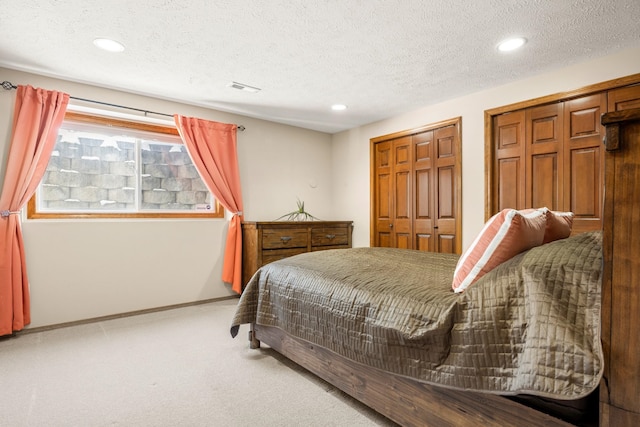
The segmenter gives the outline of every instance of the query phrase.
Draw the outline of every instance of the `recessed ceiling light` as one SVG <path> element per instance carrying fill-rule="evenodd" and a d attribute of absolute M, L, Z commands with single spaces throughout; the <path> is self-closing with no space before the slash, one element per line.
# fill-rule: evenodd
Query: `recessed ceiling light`
<path fill-rule="evenodd" d="M 499 43 L 497 47 L 499 51 L 503 52 L 507 52 L 515 50 L 522 46 L 526 43 L 526 39 L 521 37 L 516 37 L 518 38 L 513 38 L 505 40 Z"/>
<path fill-rule="evenodd" d="M 92 42 L 95 46 L 103 50 L 111 52 L 121 52 L 125 49 L 124 45 L 116 41 L 111 39 L 101 38 L 97 38 Z"/>
<path fill-rule="evenodd" d="M 331 106 L 331 109 L 334 111 L 342 111 L 347 109 L 347 106 L 343 104 L 335 104 Z"/>
<path fill-rule="evenodd" d="M 255 87 L 254 87 L 244 84 L 236 82 L 232 82 L 226 86 L 228 86 L 228 87 L 253 93 L 257 93 L 262 89 Z"/>

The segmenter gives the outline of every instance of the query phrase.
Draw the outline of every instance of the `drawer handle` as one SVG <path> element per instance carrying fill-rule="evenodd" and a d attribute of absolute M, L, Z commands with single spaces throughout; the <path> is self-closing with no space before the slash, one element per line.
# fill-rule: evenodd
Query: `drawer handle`
<path fill-rule="evenodd" d="M 286 243 L 292 239 L 292 237 L 288 236 L 281 236 L 280 239 L 283 243 Z"/>
<path fill-rule="evenodd" d="M 335 238 L 336 237 L 335 234 L 327 234 L 326 237 L 327 239 L 331 240 Z"/>

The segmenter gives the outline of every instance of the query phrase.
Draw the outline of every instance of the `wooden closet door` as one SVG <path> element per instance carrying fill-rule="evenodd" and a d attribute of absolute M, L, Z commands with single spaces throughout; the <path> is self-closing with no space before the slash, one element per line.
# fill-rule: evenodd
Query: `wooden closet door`
<path fill-rule="evenodd" d="M 459 196 L 460 175 L 459 156 L 459 128 L 456 124 L 415 134 L 412 138 L 414 157 L 414 221 L 413 225 L 414 237 L 414 249 L 425 251 L 451 253 L 461 253 L 461 236 L 459 236 L 459 224 L 461 214 Z"/>
<path fill-rule="evenodd" d="M 413 194 L 415 218 L 414 221 L 414 237 L 415 249 L 423 251 L 437 251 L 436 238 L 434 234 L 435 214 L 434 203 L 435 205 L 435 183 L 433 177 L 433 170 L 434 160 L 433 156 L 434 146 L 434 131 L 428 131 L 413 135 L 412 139 L 413 149 L 415 158 L 414 167 L 414 190 Z"/>
<path fill-rule="evenodd" d="M 493 118 L 493 136 L 495 152 L 493 183 L 494 188 L 493 214 L 505 208 L 523 209 L 545 207 L 554 210 L 574 212 L 573 234 L 598 229 L 602 227 L 603 170 L 604 162 L 602 142 L 602 127 L 599 123 L 600 115 L 606 110 L 606 95 L 601 93 L 571 100 L 529 108 L 499 115 Z"/>
<path fill-rule="evenodd" d="M 594 230 L 602 229 L 604 170 L 604 147 L 602 142 L 604 137 L 604 129 L 600 123 L 600 117 L 607 109 L 606 95 L 602 93 L 571 100 L 565 102 L 564 157 L 564 204 L 560 209 L 573 212 L 575 216 L 572 229 L 573 234 Z"/>
<path fill-rule="evenodd" d="M 386 141 L 377 143 L 373 146 L 374 152 L 374 163 L 373 202 L 373 220 L 375 223 L 372 246 L 383 247 L 392 247 L 392 243 L 394 239 L 392 235 L 393 228 L 392 227 L 393 221 L 392 214 L 394 210 L 393 204 L 394 200 L 392 189 L 393 189 L 393 155 L 393 141 Z"/>
<path fill-rule="evenodd" d="M 412 162 L 411 137 L 405 137 L 374 144 L 375 173 L 374 194 L 375 203 L 374 210 L 375 232 L 373 244 L 380 247 L 412 248 Z"/>
<path fill-rule="evenodd" d="M 598 118 L 604 113 L 640 108 L 640 80 L 636 75 L 590 86 L 579 90 L 521 102 L 492 110 L 485 111 L 485 139 L 487 178 L 487 197 L 485 207 L 485 219 L 506 208 L 522 209 L 544 205 L 552 209 L 574 212 L 573 234 L 602 228 L 604 169 L 603 129 Z"/>
<path fill-rule="evenodd" d="M 435 171 L 433 175 L 434 187 L 433 193 L 435 221 L 433 227 L 434 241 L 436 245 L 435 251 L 443 253 L 461 253 L 460 240 L 457 234 L 459 229 L 460 213 L 459 207 L 460 167 L 458 163 L 459 155 L 458 151 L 459 147 L 458 140 L 459 135 L 457 126 L 448 126 L 434 130 Z"/>
<path fill-rule="evenodd" d="M 494 117 L 493 132 L 493 138 L 495 150 L 495 157 L 493 171 L 494 195 L 492 215 L 506 208 L 523 209 L 525 204 L 525 110 L 520 110 Z"/>
<path fill-rule="evenodd" d="M 417 129 L 371 139 L 372 167 L 372 224 L 371 245 L 436 252 L 461 253 L 461 157 L 460 117 Z"/>
<path fill-rule="evenodd" d="M 393 193 L 394 197 L 393 210 L 393 221 L 389 226 L 394 230 L 391 234 L 393 247 L 407 249 L 413 249 L 413 234 L 412 227 L 413 223 L 412 198 L 413 193 L 412 188 L 412 174 L 413 170 L 412 141 L 411 137 L 403 137 L 394 141 L 393 146 L 394 153 L 392 158 L 394 159 L 393 170 L 394 174 L 393 183 Z"/>
<path fill-rule="evenodd" d="M 526 172 L 525 203 L 525 208 L 535 208 L 546 207 L 552 210 L 560 210 L 563 206 L 563 139 L 564 135 L 563 122 L 563 103 L 558 103 L 527 109 L 525 113 L 526 119 L 526 143 L 525 154 L 526 164 L 525 168 Z"/>

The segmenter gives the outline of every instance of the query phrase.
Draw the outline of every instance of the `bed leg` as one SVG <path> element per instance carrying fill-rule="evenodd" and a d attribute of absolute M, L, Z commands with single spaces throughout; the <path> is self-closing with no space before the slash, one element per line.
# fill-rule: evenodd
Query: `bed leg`
<path fill-rule="evenodd" d="M 254 325 L 255 324 L 251 324 L 250 327 L 249 333 L 250 349 L 256 349 L 260 348 L 260 341 L 255 338 Z"/>

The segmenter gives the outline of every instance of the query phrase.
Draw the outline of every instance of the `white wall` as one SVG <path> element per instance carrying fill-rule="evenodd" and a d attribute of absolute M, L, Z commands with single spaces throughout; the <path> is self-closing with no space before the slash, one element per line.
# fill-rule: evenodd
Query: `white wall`
<path fill-rule="evenodd" d="M 246 220 L 270 220 L 295 209 L 297 196 L 304 201 L 308 211 L 323 219 L 354 220 L 354 246 L 368 246 L 370 227 L 370 138 L 461 116 L 463 145 L 463 247 L 467 246 L 482 226 L 484 219 L 484 111 L 516 102 L 565 91 L 640 72 L 640 46 L 616 54 L 416 110 L 409 113 L 333 135 L 310 131 L 222 112 L 0 68 L 0 80 L 64 91 L 70 95 L 160 112 L 188 115 L 223 122 L 243 124 L 248 130 L 238 133 L 238 146 L 245 215 Z M 42 326 L 162 306 L 232 295 L 228 285 L 221 283 L 222 254 L 227 223 L 223 220 L 91 220 L 76 221 L 25 220 L 23 226 L 32 299 L 32 327 Z M 15 92 L 1 90 L 0 95 L 0 186 L 6 169 Z"/>
<path fill-rule="evenodd" d="M 332 141 L 334 201 L 336 211 L 343 212 L 342 216 L 355 221 L 353 240 L 354 246 L 370 246 L 370 139 L 376 137 L 418 127 L 456 117 L 462 116 L 462 172 L 463 248 L 467 247 L 484 224 L 484 111 L 521 101 L 576 89 L 593 84 L 633 74 L 640 73 L 640 46 L 594 60 L 547 73 L 419 109 L 409 113 L 343 132 L 334 135 Z"/>
<path fill-rule="evenodd" d="M 221 281 L 223 250 L 228 222 L 224 220 L 22 220 L 31 292 L 32 327 L 49 325 L 163 306 L 234 295 L 229 286 Z M 63 91 L 73 96 L 171 114 L 175 113 L 246 126 L 246 131 L 238 133 L 238 152 L 243 194 L 245 220 L 271 220 L 296 208 L 296 196 L 303 200 L 308 211 L 321 218 L 333 219 L 331 172 L 331 135 L 197 107 L 0 68 L 0 81 L 7 80 L 12 83 Z M 16 91 L 0 90 L 0 187 L 4 179 L 8 154 Z"/>

